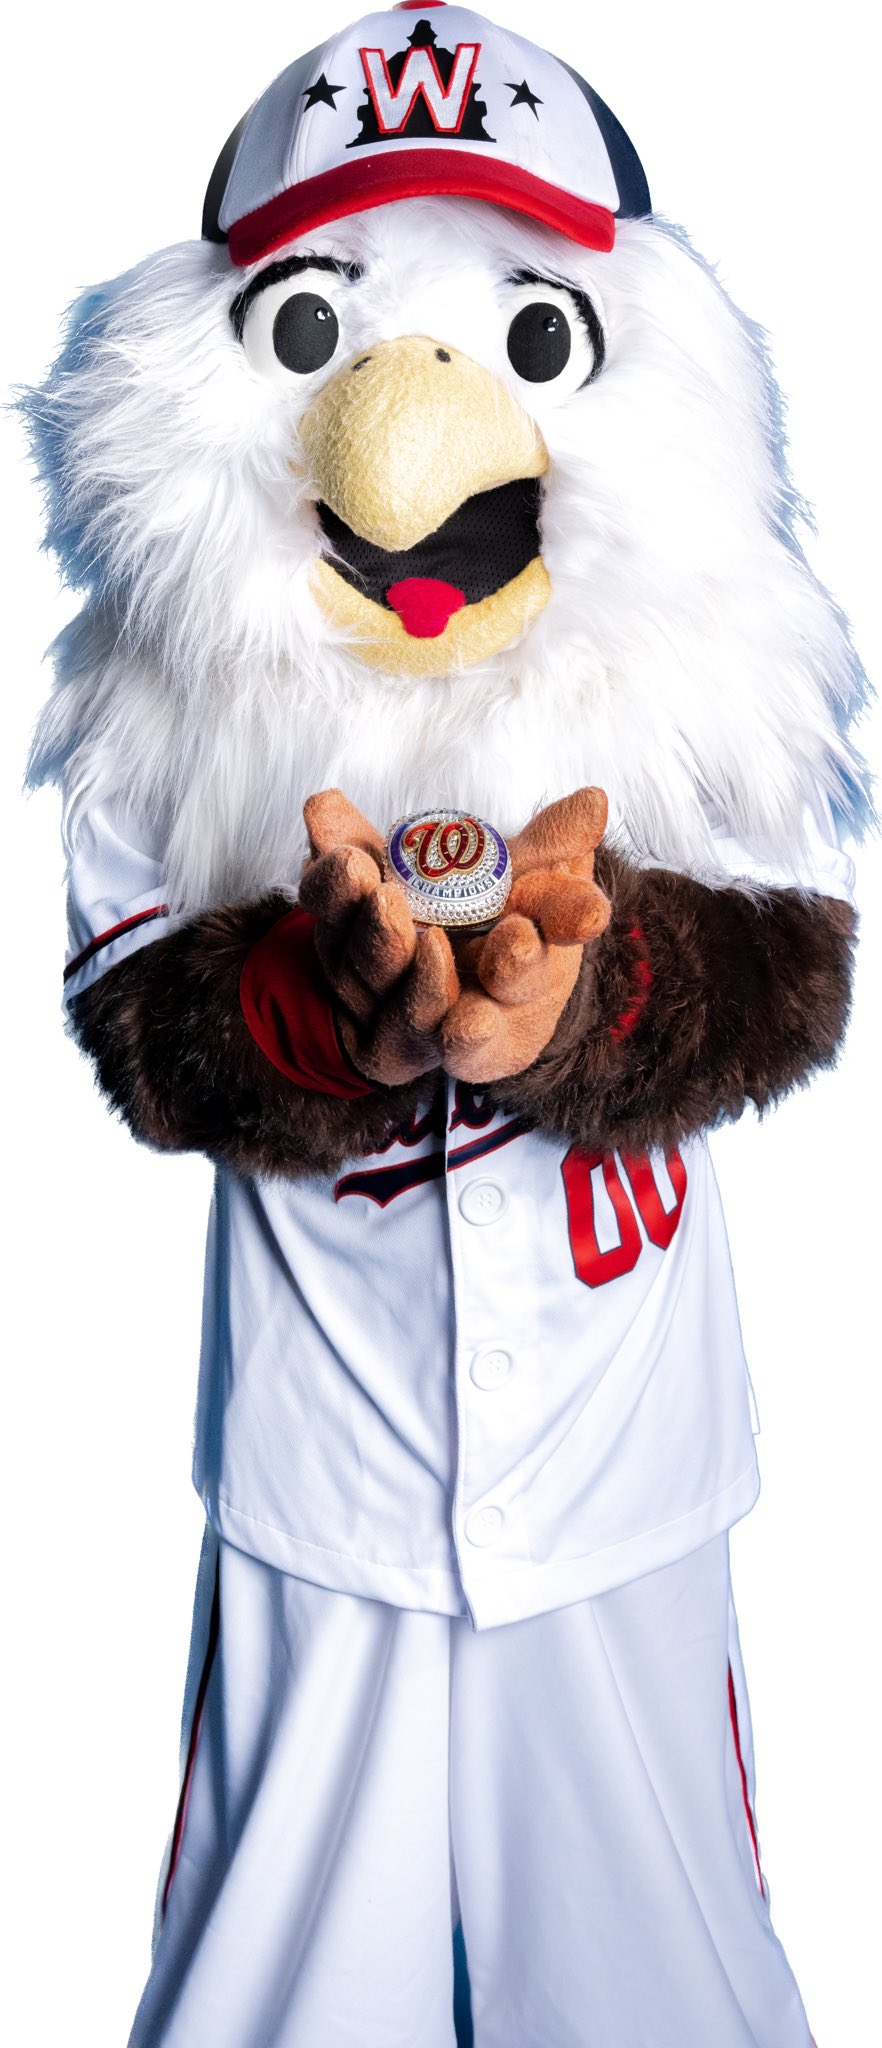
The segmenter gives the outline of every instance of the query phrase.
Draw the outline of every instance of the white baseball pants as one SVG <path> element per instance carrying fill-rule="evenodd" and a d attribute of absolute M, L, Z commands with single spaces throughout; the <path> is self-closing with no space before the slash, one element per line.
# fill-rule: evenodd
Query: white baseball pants
<path fill-rule="evenodd" d="M 725 1536 L 678 1563 L 603 1596 L 523 1622 L 475 1633 L 468 1623 L 319 1589 L 220 1545 L 216 1636 L 177 1833 L 165 1918 L 129 2048 L 453 2048 L 452 1925 L 461 1916 L 471 1984 L 475 2048 L 808 2048 L 811 2036 L 795 1982 L 771 1925 L 756 1849 L 749 1715 L 729 1587 Z"/>

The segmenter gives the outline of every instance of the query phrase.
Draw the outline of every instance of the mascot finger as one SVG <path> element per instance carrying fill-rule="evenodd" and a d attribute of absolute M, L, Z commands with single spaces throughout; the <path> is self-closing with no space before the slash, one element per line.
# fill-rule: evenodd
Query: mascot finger
<path fill-rule="evenodd" d="M 395 884 L 383 883 L 362 901 L 356 913 L 346 945 L 346 964 L 357 973 L 372 992 L 381 995 L 391 988 L 410 965 L 416 950 L 416 928 L 403 893 Z"/>
<path fill-rule="evenodd" d="M 374 861 L 362 849 L 349 845 L 307 863 L 300 881 L 300 902 L 315 918 L 315 949 L 322 967 L 336 994 L 360 1021 L 367 1021 L 375 1013 L 376 999 L 374 992 L 349 959 L 350 938 L 359 916 L 380 889 L 380 876 Z"/>
<path fill-rule="evenodd" d="M 446 1018 L 442 1027 L 445 1069 L 456 1078 L 476 1086 L 485 1085 L 519 1074 L 534 1063 L 551 1039 L 578 977 L 582 954 L 576 947 L 549 947 L 544 949 L 544 990 L 533 1002 L 505 1005 L 480 989 L 467 988 Z"/>
<path fill-rule="evenodd" d="M 440 927 L 423 927 L 417 932 L 416 949 L 413 967 L 402 992 L 403 1013 L 416 1033 L 437 1032 L 443 1020 L 460 995 L 460 982 L 452 949 L 446 933 Z"/>
<path fill-rule="evenodd" d="M 547 806 L 533 817 L 511 844 L 512 869 L 516 879 L 530 869 L 559 863 L 586 862 L 585 870 L 590 876 L 593 866 L 592 855 L 606 828 L 608 809 L 605 793 L 600 788 L 586 787 Z"/>
<path fill-rule="evenodd" d="M 460 998 L 442 1028 L 445 1069 L 455 1078 L 474 1086 L 484 1086 L 521 1071 L 536 1057 L 544 1041 L 536 1026 L 532 1010 L 508 1010 L 481 991 L 469 988 Z"/>
<path fill-rule="evenodd" d="M 389 1003 L 385 1005 L 370 1034 L 359 1037 L 343 1022 L 342 1029 L 350 1056 L 365 1077 L 383 1086 L 401 1085 L 439 1067 L 441 1058 L 440 1024 L 459 994 L 459 983 L 451 948 L 444 932 L 437 928 L 426 928 L 419 931 L 413 965 Z"/>
<path fill-rule="evenodd" d="M 507 913 L 488 934 L 472 941 L 466 964 L 488 995 L 505 1006 L 520 1005 L 539 999 L 545 990 L 548 948 L 534 922 L 527 916 Z"/>
<path fill-rule="evenodd" d="M 303 813 L 313 857 L 332 852 L 346 845 L 358 847 L 372 856 L 382 872 L 384 864 L 384 846 L 382 837 L 376 828 L 340 790 L 333 788 L 312 795 L 304 802 Z"/>
<path fill-rule="evenodd" d="M 361 849 L 353 845 L 347 845 L 308 862 L 302 874 L 299 890 L 300 902 L 330 931 L 341 932 L 347 929 L 359 907 L 379 889 L 380 875 L 372 858 Z"/>
<path fill-rule="evenodd" d="M 593 881 L 556 866 L 549 869 L 537 868 L 525 873 L 514 883 L 509 901 L 509 910 L 523 915 L 537 926 L 546 940 L 559 944 L 580 944 L 596 937 L 607 927 L 611 913 L 610 902 Z"/>

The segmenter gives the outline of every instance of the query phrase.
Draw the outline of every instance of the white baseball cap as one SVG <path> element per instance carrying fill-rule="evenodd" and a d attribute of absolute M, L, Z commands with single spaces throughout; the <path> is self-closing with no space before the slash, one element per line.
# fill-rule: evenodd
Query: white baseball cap
<path fill-rule="evenodd" d="M 528 215 L 591 249 L 611 249 L 617 218 L 648 214 L 651 204 L 646 178 L 632 144 L 609 109 L 570 67 L 526 40 L 447 0 L 403 0 L 397 8 L 368 14 L 289 66 L 246 114 L 222 151 L 207 191 L 202 235 L 228 244 L 232 262 L 243 267 L 265 257 L 296 236 L 355 212 L 414 196 L 445 194 L 488 200 Z"/>

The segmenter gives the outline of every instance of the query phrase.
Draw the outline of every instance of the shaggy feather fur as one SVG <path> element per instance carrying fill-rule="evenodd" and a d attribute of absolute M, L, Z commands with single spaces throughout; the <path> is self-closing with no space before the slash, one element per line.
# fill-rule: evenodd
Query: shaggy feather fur
<path fill-rule="evenodd" d="M 528 1116 L 546 1130 L 599 1150 L 667 1148 L 721 1120 L 737 1118 L 750 1101 L 760 1112 L 835 1058 L 848 1018 L 856 918 L 849 904 L 785 889 L 751 899 L 738 889 L 710 890 L 681 875 L 633 869 L 605 848 L 598 856 L 597 877 L 613 901 L 613 917 L 606 933 L 585 954 L 579 982 L 551 1044 L 527 1074 L 497 1084 L 494 1092 L 506 1109 Z M 634 1029 L 621 1033 L 616 1021 L 635 1011 L 635 964 L 645 957 L 652 980 L 640 997 Z"/>
<path fill-rule="evenodd" d="M 786 879 L 799 865 L 802 803 L 818 783 L 853 820 L 862 770 L 840 731 L 859 699 L 861 676 L 840 617 L 809 571 L 793 536 L 796 501 L 780 473 L 776 414 L 759 342 L 682 239 L 655 221 L 621 223 L 613 253 L 595 257 L 546 231 L 482 204 L 413 200 L 320 231 L 311 245 L 364 266 L 362 281 L 339 286 L 343 357 L 384 336 L 423 332 L 484 362 L 533 412 L 551 455 L 540 526 L 553 597 L 521 644 L 475 669 L 424 682 L 369 671 L 329 629 L 309 590 L 309 570 L 323 543 L 298 444 L 298 418 L 316 392 L 260 381 L 232 333 L 228 308 L 241 283 L 222 248 L 187 243 L 154 257 L 77 308 L 64 354 L 29 408 L 49 505 L 48 539 L 88 603 L 56 648 L 58 686 L 38 729 L 31 776 L 65 779 L 69 837 L 89 803 L 120 792 L 140 816 L 163 822 L 171 895 L 193 909 L 293 884 L 304 855 L 300 802 L 312 790 L 336 783 L 380 822 L 436 802 L 469 806 L 511 832 L 540 804 L 590 781 L 607 789 L 618 842 L 636 858 L 723 882 L 711 835 L 715 825 L 746 841 Z M 609 345 L 604 373 L 566 402 L 517 380 L 505 354 L 507 276 L 524 271 L 570 279 L 602 309 Z"/>
<path fill-rule="evenodd" d="M 200 1150 L 245 1172 L 298 1176 L 335 1173 L 344 1160 L 375 1151 L 415 1107 L 425 1081 L 350 1102 L 303 1091 L 282 1076 L 262 1054 L 246 1028 L 239 998 L 240 975 L 249 950 L 291 906 L 283 897 L 271 897 L 258 904 L 206 915 L 118 964 L 72 1005 L 73 1026 L 81 1047 L 92 1058 L 101 1085 L 138 1137 L 163 1150 Z"/>
<path fill-rule="evenodd" d="M 603 937 L 586 947 L 579 983 L 549 1046 L 529 1071 L 490 1090 L 501 1105 L 551 1133 L 601 1149 L 669 1146 L 722 1118 L 738 1117 L 749 1099 L 761 1109 L 833 1059 L 847 1018 L 854 915 L 842 902 L 782 890 L 756 901 L 736 889 L 713 890 L 670 872 L 639 872 L 602 850 L 596 872 L 614 904 L 613 921 Z M 201 1149 L 245 1172 L 298 1175 L 336 1172 L 343 1160 L 376 1150 L 431 1092 L 431 1076 L 353 1103 L 306 1093 L 277 1073 L 249 1036 L 239 1003 L 239 981 L 247 952 L 289 906 L 278 896 L 246 909 L 205 915 L 115 967 L 76 1001 L 73 1024 L 105 1090 L 138 1136 L 163 1149 Z M 653 979 L 636 1028 L 624 1037 L 614 1028 L 633 1002 L 635 925 L 639 923 Z"/>

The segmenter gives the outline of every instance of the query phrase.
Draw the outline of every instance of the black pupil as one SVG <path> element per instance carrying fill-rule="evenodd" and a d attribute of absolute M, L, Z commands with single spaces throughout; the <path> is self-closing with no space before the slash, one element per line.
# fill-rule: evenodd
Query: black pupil
<path fill-rule="evenodd" d="M 273 324 L 273 343 L 276 355 L 286 368 L 299 374 L 307 374 L 325 365 L 333 356 L 340 336 L 337 315 L 327 301 L 312 293 L 300 292 L 291 295 L 279 308 Z"/>
<path fill-rule="evenodd" d="M 546 302 L 527 305 L 516 315 L 509 330 L 507 345 L 510 362 L 518 375 L 529 382 L 545 382 L 556 378 L 566 366 L 571 350 L 571 335 L 568 322 L 561 310 Z"/>

